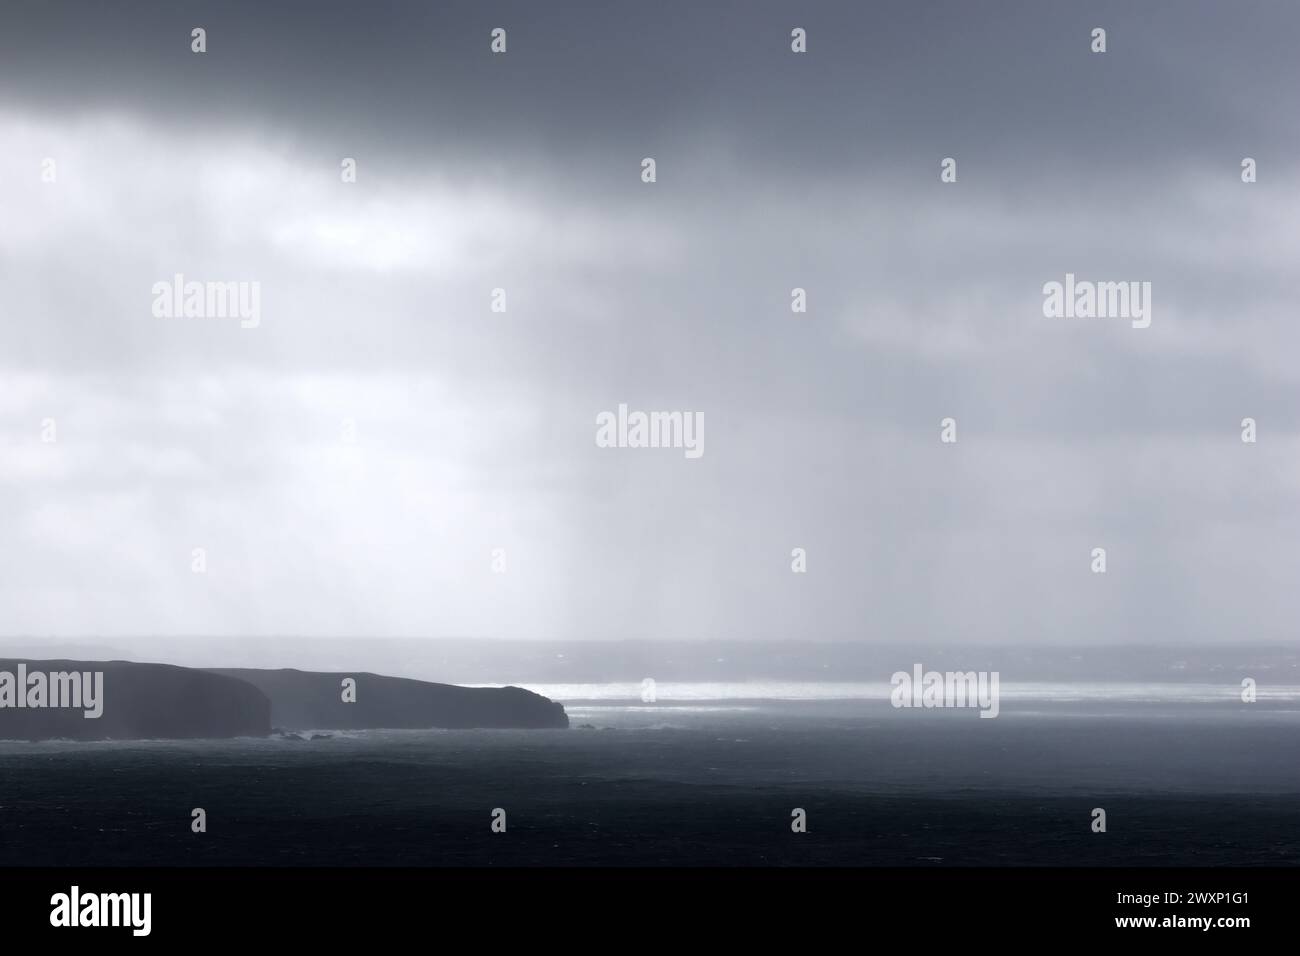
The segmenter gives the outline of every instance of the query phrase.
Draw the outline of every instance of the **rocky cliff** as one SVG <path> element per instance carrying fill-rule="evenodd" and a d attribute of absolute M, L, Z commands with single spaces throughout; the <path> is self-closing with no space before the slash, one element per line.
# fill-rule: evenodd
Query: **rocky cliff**
<path fill-rule="evenodd" d="M 537 728 L 563 728 L 569 726 L 563 705 L 518 687 L 473 688 L 358 672 L 323 673 L 294 670 L 216 669 L 212 673 L 248 682 L 271 699 L 271 722 L 277 727 L 292 729 Z M 354 694 L 345 694 L 344 680 L 355 681 Z"/>
<path fill-rule="evenodd" d="M 32 660 L 0 659 L 0 739 L 38 740 L 56 738 L 84 740 L 170 738 L 212 738 L 265 735 L 271 730 L 271 704 L 265 694 L 249 683 L 217 673 L 169 665 L 115 661 Z"/>

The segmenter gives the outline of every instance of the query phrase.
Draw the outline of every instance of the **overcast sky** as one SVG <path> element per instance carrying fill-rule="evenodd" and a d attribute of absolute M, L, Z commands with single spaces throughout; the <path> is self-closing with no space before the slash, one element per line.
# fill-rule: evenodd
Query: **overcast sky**
<path fill-rule="evenodd" d="M 1300 344 L 1295 301 L 1300 269 L 1300 7 L 1282 3 L 629 3 L 224 3 L 6 3 L 0 13 L 0 636 L 259 635 L 1086 642 L 1293 641 L 1300 614 Z M 595 417 L 618 407 L 703 412 L 705 454 L 595 446 Z M 1152 323 L 1043 317 L 1043 283 L 1079 278 L 1152 283 Z M 152 286 L 173 277 L 260 283 L 261 321 L 155 317 Z M 807 289 L 808 313 L 791 313 L 791 288 Z M 957 159 L 958 182 L 940 183 L 942 158 Z M 790 51 L 791 28 L 806 28 L 808 53 Z M 1241 182 L 1242 157 L 1258 161 L 1258 183 Z M 507 53 L 490 52 L 492 28 L 507 29 Z M 1090 52 L 1092 28 L 1107 29 L 1107 53 Z M 342 158 L 357 159 L 357 183 L 340 182 Z M 942 418 L 957 420 L 957 443 L 940 443 Z M 791 549 L 807 549 L 807 574 L 791 572 Z M 1258 421 L 1258 442 L 1241 442 L 1242 418 Z M 190 52 L 195 26 L 207 29 L 207 53 Z M 657 183 L 641 182 L 642 158 L 657 160 Z M 1091 571 L 1094 547 L 1107 549 L 1106 574 Z M 206 549 L 206 574 L 192 573 L 192 549 Z M 496 287 L 507 290 L 507 313 L 489 309 Z"/>

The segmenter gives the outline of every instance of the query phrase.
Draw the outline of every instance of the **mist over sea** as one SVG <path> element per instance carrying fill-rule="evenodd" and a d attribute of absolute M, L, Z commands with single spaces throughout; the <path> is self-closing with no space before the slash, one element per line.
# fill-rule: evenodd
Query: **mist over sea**
<path fill-rule="evenodd" d="M 1300 863 L 1300 686 L 1267 684 L 1250 705 L 1231 682 L 1005 682 L 997 719 L 980 719 L 976 709 L 895 709 L 886 682 L 765 681 L 657 682 L 652 703 L 635 681 L 524 684 L 566 704 L 570 730 L 336 732 L 317 740 L 271 738 L 192 742 L 0 742 L 0 769 L 7 783 L 0 804 L 0 865 L 88 864 L 405 865 L 766 865 L 929 866 L 1014 865 L 1288 865 Z M 208 833 L 190 833 L 190 810 L 207 809 Z M 1091 811 L 1106 808 L 1108 832 L 1091 832 Z M 507 832 L 489 830 L 494 808 L 507 811 Z M 791 832 L 793 809 L 807 811 L 807 833 Z"/>

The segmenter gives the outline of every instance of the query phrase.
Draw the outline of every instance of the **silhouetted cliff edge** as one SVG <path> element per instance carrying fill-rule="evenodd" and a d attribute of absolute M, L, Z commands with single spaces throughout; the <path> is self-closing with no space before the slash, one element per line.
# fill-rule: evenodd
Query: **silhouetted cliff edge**
<path fill-rule="evenodd" d="M 170 665 L 117 661 L 34 660 L 0 659 L 0 739 L 40 740 L 57 738 L 82 740 L 264 736 L 270 732 L 271 704 L 266 695 L 249 683 L 211 672 Z"/>
<path fill-rule="evenodd" d="M 568 718 L 562 705 L 519 687 L 473 688 L 358 672 L 323 673 L 292 670 L 215 669 L 210 672 L 248 682 L 270 698 L 272 723 L 277 727 L 297 729 L 550 728 L 568 728 Z M 344 702 L 343 681 L 349 677 L 355 681 L 355 702 Z"/>

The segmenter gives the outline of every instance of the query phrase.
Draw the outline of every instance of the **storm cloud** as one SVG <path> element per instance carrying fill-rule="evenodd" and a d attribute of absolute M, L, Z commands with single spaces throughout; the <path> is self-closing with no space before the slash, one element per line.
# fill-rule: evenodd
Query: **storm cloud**
<path fill-rule="evenodd" d="M 617 3 L 9 4 L 0 16 L 0 630 L 12 636 L 235 635 L 1098 642 L 1292 641 L 1300 519 L 1297 333 L 1297 10 L 1279 4 L 853 3 Z M 1065 277 L 1152 283 L 1153 323 L 1044 317 L 1042 286 Z M 596 417 L 619 406 L 703 413 L 707 453 L 596 446 Z M 174 277 L 260 284 L 261 321 L 155 316 L 151 288 Z M 792 28 L 808 30 L 808 53 L 790 52 Z M 207 53 L 191 53 L 190 29 L 207 29 Z M 493 27 L 508 30 L 506 54 L 488 49 Z M 1107 29 L 1107 53 L 1089 51 L 1092 28 Z M 957 159 L 957 182 L 939 181 L 943 158 Z M 791 573 L 793 548 L 806 549 L 808 573 Z M 1258 182 L 1242 183 L 1242 158 L 1257 160 Z M 1107 549 L 1107 574 L 1089 569 L 1095 547 Z M 940 442 L 942 419 L 956 420 L 957 443 Z M 340 182 L 343 159 L 357 160 L 357 182 Z M 791 312 L 793 288 L 806 289 L 807 313 Z M 657 182 L 641 181 L 642 158 L 656 159 Z M 1258 442 L 1240 440 L 1245 417 L 1258 422 Z"/>

